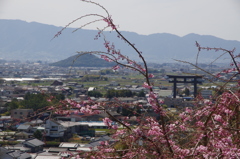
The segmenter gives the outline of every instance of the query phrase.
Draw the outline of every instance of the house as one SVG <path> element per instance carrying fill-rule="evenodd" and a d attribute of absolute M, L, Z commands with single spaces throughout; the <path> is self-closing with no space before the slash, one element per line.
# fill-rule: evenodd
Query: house
<path fill-rule="evenodd" d="M 86 124 L 84 124 L 80 122 L 65 121 L 63 122 L 64 121 L 59 121 L 59 122 L 65 129 L 65 137 L 69 138 L 73 135 L 71 134 L 81 134 L 81 132 L 88 132 L 93 134 L 94 136 L 94 132 L 90 131 L 89 130 L 88 128 L 90 127 Z"/>
<path fill-rule="evenodd" d="M 80 95 L 83 94 L 87 94 L 85 93 L 89 90 L 86 88 L 75 88 L 73 91 L 73 93 Z"/>
<path fill-rule="evenodd" d="M 29 133 L 32 127 L 30 126 L 32 125 L 26 124 L 22 124 L 18 126 L 17 129 L 19 131 L 23 131 Z"/>
<path fill-rule="evenodd" d="M 19 132 L 16 132 L 15 136 L 14 134 L 15 139 L 27 139 L 33 135 L 32 133 L 28 133 L 23 131 Z"/>
<path fill-rule="evenodd" d="M 84 85 L 83 84 L 79 84 L 74 87 L 78 88 L 84 88 Z"/>
<path fill-rule="evenodd" d="M 108 129 L 108 126 L 105 125 L 104 122 L 100 121 L 81 121 L 80 123 L 84 125 L 88 125 L 90 127 L 88 128 L 101 129 Z"/>
<path fill-rule="evenodd" d="M 79 84 L 76 82 L 69 82 L 68 81 L 67 86 L 75 86 Z"/>
<path fill-rule="evenodd" d="M 81 122 L 82 121 L 102 121 L 103 118 L 107 117 L 107 114 L 104 112 L 100 114 L 88 115 L 86 115 L 82 116 Z"/>
<path fill-rule="evenodd" d="M 132 85 L 132 88 L 139 88 L 139 85 Z"/>
<path fill-rule="evenodd" d="M 98 102 L 106 102 L 110 99 L 106 98 L 99 98 L 95 101 Z"/>
<path fill-rule="evenodd" d="M 25 147 L 30 148 L 30 152 L 33 153 L 39 152 L 43 151 L 43 146 L 45 143 L 35 138 L 31 138 L 26 140 L 22 143 Z"/>
<path fill-rule="evenodd" d="M 35 159 L 62 159 L 62 157 L 60 156 L 44 155 L 38 154 Z"/>
<path fill-rule="evenodd" d="M 29 123 L 31 123 L 31 125 L 35 125 L 39 126 L 39 125 L 43 124 L 43 120 L 39 119 L 35 119 L 37 120 L 33 120 Z"/>
<path fill-rule="evenodd" d="M 110 84 L 110 86 L 120 86 L 120 84 L 119 83 L 115 81 L 111 81 Z"/>
<path fill-rule="evenodd" d="M 15 119 L 23 119 L 29 117 L 30 114 L 33 113 L 33 109 L 14 109 L 12 110 L 11 111 L 11 117 Z"/>
<path fill-rule="evenodd" d="M 80 152 L 70 151 L 69 152 L 67 148 L 65 148 L 55 147 L 53 148 L 46 149 L 46 151 L 35 154 L 37 155 L 33 158 L 36 159 L 64 159 L 62 158 L 66 159 L 64 158 L 71 159 L 69 158 L 74 159 L 76 158 L 74 157 L 71 158 L 72 155 L 75 156 Z"/>
<path fill-rule="evenodd" d="M 68 148 L 62 147 L 50 147 L 47 152 L 52 153 L 57 155 L 59 152 L 64 152 L 68 151 Z"/>
<path fill-rule="evenodd" d="M 24 152 L 29 152 L 32 150 L 29 148 L 24 146 L 22 143 L 22 142 L 26 141 L 24 139 L 20 139 L 16 141 L 21 143 L 19 143 L 14 145 L 9 146 L 7 145 L 4 147 L 9 150 L 19 151 Z"/>
<path fill-rule="evenodd" d="M 45 128 L 45 132 L 46 132 L 45 136 L 52 137 L 62 137 L 64 136 L 64 132 L 66 129 L 58 122 L 51 119 L 50 119 L 46 121 Z"/>
<path fill-rule="evenodd" d="M 88 152 L 92 151 L 92 148 L 93 146 L 89 144 L 79 144 L 79 148 L 78 146 L 77 151 L 81 151 Z"/>
<path fill-rule="evenodd" d="M 88 91 L 93 91 L 97 89 L 94 87 L 90 87 L 89 86 Z"/>
<path fill-rule="evenodd" d="M 35 133 L 36 131 L 40 131 L 42 134 L 45 133 L 45 127 L 43 126 L 36 126 L 32 127 L 31 131 Z"/>
<path fill-rule="evenodd" d="M 115 141 L 115 140 L 111 138 L 111 137 L 107 135 L 102 135 L 104 136 L 101 136 L 97 138 L 96 138 L 87 144 L 79 144 L 78 149 L 77 147 L 77 151 L 90 151 L 99 149 L 97 147 L 102 144 L 100 143 L 103 141 L 108 141 L 110 145 L 111 143 L 112 145 Z"/>
<path fill-rule="evenodd" d="M 7 139 L 15 137 L 16 132 L 12 131 L 8 132 L 7 131 L 4 131 L 0 132 L 0 138 L 5 139 Z"/>
<path fill-rule="evenodd" d="M 1 116 L 0 119 L 0 130 L 4 130 L 8 128 L 9 124 L 10 122 L 11 124 L 12 118 L 11 120 L 11 116 Z"/>
<path fill-rule="evenodd" d="M 125 103 L 132 103 L 136 101 L 137 101 L 137 100 L 131 97 L 119 97 L 118 100 Z M 115 100 L 114 98 L 113 100 Z"/>
<path fill-rule="evenodd" d="M 9 150 L 3 147 L 0 147 L 0 158 L 3 159 L 32 159 L 31 155 L 27 153 L 16 150 Z"/>
<path fill-rule="evenodd" d="M 64 116 L 60 116 L 56 117 L 57 120 L 60 121 L 58 120 L 63 121 L 69 121 L 76 122 L 81 120 L 83 118 L 79 115 L 71 114 L 70 115 Z"/>
<path fill-rule="evenodd" d="M 131 90 L 133 92 L 138 92 L 145 91 L 147 89 L 143 87 L 131 87 L 133 88 L 128 88 L 128 90 Z"/>
<path fill-rule="evenodd" d="M 67 148 L 69 150 L 76 150 L 79 145 L 78 143 L 71 143 L 67 142 L 63 142 L 58 146 L 61 148 Z"/>
<path fill-rule="evenodd" d="M 63 84 L 63 82 L 59 80 L 55 80 L 51 85 L 52 86 L 62 86 Z"/>
<path fill-rule="evenodd" d="M 3 87 L 2 89 L 1 87 L 0 96 L 4 96 L 9 97 L 13 94 L 14 90 L 14 88 L 12 87 Z"/>

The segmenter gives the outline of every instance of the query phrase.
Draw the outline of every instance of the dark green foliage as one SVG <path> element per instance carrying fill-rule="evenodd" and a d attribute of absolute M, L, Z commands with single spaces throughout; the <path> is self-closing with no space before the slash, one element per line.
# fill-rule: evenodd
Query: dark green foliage
<path fill-rule="evenodd" d="M 59 100 L 64 100 L 65 98 L 66 97 L 62 94 L 58 94 L 57 93 L 56 98 L 59 102 Z"/>
<path fill-rule="evenodd" d="M 44 147 L 57 147 L 61 144 L 60 143 L 59 141 L 46 141 Z"/>
<path fill-rule="evenodd" d="M 48 96 L 44 94 L 38 93 L 40 94 L 33 94 L 27 93 L 26 95 L 25 93 L 24 100 L 20 102 L 20 104 L 23 108 L 28 109 L 33 109 L 34 111 L 39 109 L 50 105 L 51 103 L 47 101 Z"/>
<path fill-rule="evenodd" d="M 114 89 L 110 89 L 109 91 L 108 89 L 105 95 L 106 98 L 111 98 L 116 97 L 116 91 Z"/>
<path fill-rule="evenodd" d="M 43 136 L 41 131 L 37 130 L 36 130 L 33 135 L 34 137 L 40 140 L 42 139 L 42 135 Z"/>
<path fill-rule="evenodd" d="M 16 109 L 20 106 L 18 101 L 15 97 L 10 103 L 6 103 L 5 106 L 5 108 L 6 106 L 8 111 L 9 111 L 13 109 Z"/>
<path fill-rule="evenodd" d="M 145 97 L 145 94 L 143 90 L 141 91 L 136 95 L 139 97 Z"/>
<path fill-rule="evenodd" d="M 96 97 L 96 98 L 104 96 L 103 95 L 101 92 L 97 91 L 89 91 L 88 94 L 88 96 L 92 97 Z"/>
<path fill-rule="evenodd" d="M 28 92 L 28 93 L 25 94 L 24 99 L 23 101 L 18 101 L 17 99 L 13 99 L 10 103 L 6 103 L 5 106 L 6 108 L 7 106 L 8 111 L 11 111 L 12 109 L 16 109 L 20 108 L 25 109 L 33 109 L 34 111 L 45 107 L 54 104 L 58 103 L 60 100 L 64 100 L 65 98 L 66 97 L 62 94 L 58 94 L 52 97 L 51 100 L 52 101 L 48 101 L 49 97 L 50 99 L 49 95 L 40 93 L 38 94 L 32 94 Z"/>
<path fill-rule="evenodd" d="M 102 75 L 86 75 L 80 79 L 82 80 L 80 81 L 86 82 L 101 81 L 108 81 L 108 78 L 106 77 L 100 76 Z"/>
<path fill-rule="evenodd" d="M 114 74 L 118 74 L 118 72 L 114 71 L 111 69 L 103 69 L 105 70 L 101 70 L 100 73 L 101 75 Z"/>
<path fill-rule="evenodd" d="M 190 94 L 190 90 L 188 88 L 184 88 L 186 89 L 182 92 L 187 96 L 191 95 Z"/>
<path fill-rule="evenodd" d="M 77 67 L 110 67 L 114 66 L 114 63 L 111 63 L 97 57 L 93 55 L 89 54 L 86 54 L 81 56 L 77 55 L 72 56 L 64 60 L 50 64 L 52 66 L 68 67 L 72 66 Z"/>
<path fill-rule="evenodd" d="M 21 143 L 18 141 L 10 141 L 4 140 L 6 141 L 0 141 L 0 145 L 5 146 L 11 145 L 15 145 Z"/>

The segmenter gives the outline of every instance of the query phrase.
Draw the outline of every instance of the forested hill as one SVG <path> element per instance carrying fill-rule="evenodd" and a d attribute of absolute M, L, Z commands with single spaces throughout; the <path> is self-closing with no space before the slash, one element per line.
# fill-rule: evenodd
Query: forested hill
<path fill-rule="evenodd" d="M 80 55 L 75 55 L 68 58 L 64 60 L 63 60 L 53 63 L 49 64 L 52 66 L 67 67 L 73 66 L 71 67 L 109 67 L 114 66 L 114 63 L 111 63 L 99 58 L 94 55 L 89 54 L 85 54 L 78 57 Z"/>

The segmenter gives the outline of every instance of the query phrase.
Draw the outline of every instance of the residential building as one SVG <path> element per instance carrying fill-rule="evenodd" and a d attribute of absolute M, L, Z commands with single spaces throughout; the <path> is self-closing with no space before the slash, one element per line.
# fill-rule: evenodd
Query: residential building
<path fill-rule="evenodd" d="M 33 153 L 39 152 L 43 151 L 43 146 L 45 143 L 35 138 L 30 139 L 32 138 L 26 140 L 22 143 L 25 147 L 30 148 L 30 152 Z"/>
<path fill-rule="evenodd" d="M 46 132 L 45 136 L 50 137 L 62 137 L 64 136 L 64 132 L 66 129 L 58 122 L 51 119 L 50 119 L 46 121 L 45 128 L 45 132 Z"/>
<path fill-rule="evenodd" d="M 14 119 L 22 119 L 26 118 L 31 114 L 29 113 L 33 113 L 33 109 L 15 109 L 11 110 L 11 117 Z"/>

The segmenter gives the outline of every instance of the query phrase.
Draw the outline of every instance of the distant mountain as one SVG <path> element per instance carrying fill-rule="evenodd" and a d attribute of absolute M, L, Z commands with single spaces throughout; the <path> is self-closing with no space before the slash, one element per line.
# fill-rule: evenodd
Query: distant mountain
<path fill-rule="evenodd" d="M 79 55 L 75 55 L 68 58 L 64 60 L 63 60 L 53 63 L 49 64 L 52 66 L 69 67 L 69 66 L 78 67 L 110 67 L 114 66 L 114 63 L 111 63 L 99 58 L 94 55 L 88 54 L 84 54 L 86 55 L 81 55 L 79 58 Z"/>
<path fill-rule="evenodd" d="M 52 39 L 57 32 L 61 30 L 61 27 L 59 27 L 33 22 L 29 23 L 18 20 L 0 20 L 0 58 L 7 60 L 32 60 L 36 61 L 39 60 L 53 62 L 65 59 L 71 56 L 76 55 L 76 51 L 106 51 L 103 45 L 104 41 L 101 37 L 97 40 L 94 39 L 98 32 L 94 30 L 79 30 L 72 34 L 73 28 L 67 28 L 59 37 Z M 175 35 L 164 33 L 145 35 L 141 35 L 131 32 L 123 32 L 121 33 L 130 40 L 143 54 L 147 62 L 163 63 L 164 62 L 174 62 L 175 59 L 193 62 L 196 58 L 197 54 L 197 49 L 195 46 L 195 41 L 198 41 L 202 46 L 217 47 L 221 47 L 227 49 L 231 49 L 236 48 L 237 53 L 239 53 L 240 47 L 240 41 L 225 40 L 213 36 L 205 35 L 189 34 L 185 36 L 181 37 Z M 115 47 L 121 51 L 125 55 L 134 60 L 139 61 L 139 58 L 136 54 L 133 49 L 116 36 L 116 32 L 103 32 L 108 40 L 114 42 Z M 209 62 L 216 58 L 216 54 L 209 52 L 203 52 L 199 57 L 202 62 Z"/>

